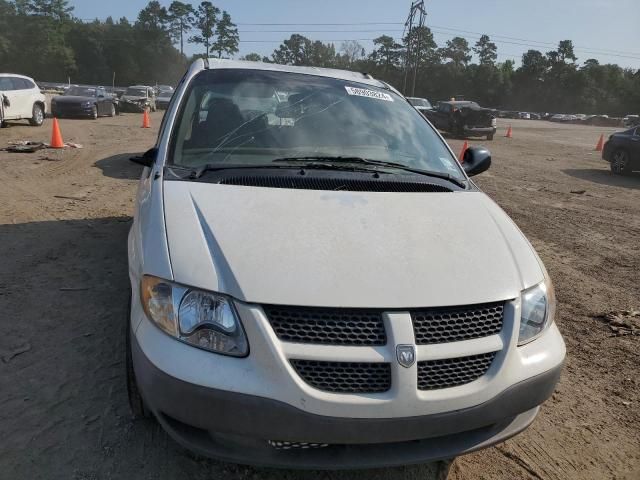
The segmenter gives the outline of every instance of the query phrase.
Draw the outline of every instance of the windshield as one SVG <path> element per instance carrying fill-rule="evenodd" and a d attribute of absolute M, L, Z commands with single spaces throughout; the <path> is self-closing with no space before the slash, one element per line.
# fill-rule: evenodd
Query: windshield
<path fill-rule="evenodd" d="M 96 96 L 96 88 L 80 87 L 70 87 L 63 95 L 70 96 L 87 96 L 92 97 Z"/>
<path fill-rule="evenodd" d="M 137 96 L 146 97 L 147 91 L 146 93 L 146 89 L 142 88 L 130 88 L 132 87 L 126 89 L 125 95 L 132 96 Z"/>
<path fill-rule="evenodd" d="M 350 81 L 300 74 L 256 70 L 217 69 L 202 72 L 195 78 L 185 96 L 178 119 L 169 163 L 187 167 L 227 164 L 253 166 L 269 164 L 280 157 L 358 157 L 375 160 L 396 162 L 408 167 L 448 174 L 460 180 L 464 177 L 458 164 L 445 145 L 420 114 L 401 97 L 392 91 Z"/>

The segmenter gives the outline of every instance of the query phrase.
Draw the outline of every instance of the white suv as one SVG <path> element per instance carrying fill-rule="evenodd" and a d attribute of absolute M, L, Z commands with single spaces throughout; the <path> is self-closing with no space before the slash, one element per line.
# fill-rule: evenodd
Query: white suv
<path fill-rule="evenodd" d="M 46 110 L 45 96 L 41 92 L 39 88 L 32 78 L 15 74 L 4 74 L 0 73 L 0 121 L 27 119 L 32 126 L 41 126 L 44 121 Z"/>
<path fill-rule="evenodd" d="M 552 283 L 534 249 L 510 218 L 468 178 L 489 168 L 491 157 L 484 147 L 469 148 L 462 167 L 437 130 L 395 89 L 362 73 L 249 62 L 198 59 L 182 79 L 162 123 L 155 148 L 132 160 L 145 165 L 139 185 L 134 220 L 128 239 L 129 271 L 132 293 L 127 324 L 127 383 L 131 407 L 136 414 L 153 414 L 174 439 L 196 452 L 230 461 L 282 467 L 319 468 L 357 468 L 412 464 L 449 458 L 498 443 L 526 429 L 555 388 L 565 359 L 565 345 L 554 321 L 555 299 Z"/>

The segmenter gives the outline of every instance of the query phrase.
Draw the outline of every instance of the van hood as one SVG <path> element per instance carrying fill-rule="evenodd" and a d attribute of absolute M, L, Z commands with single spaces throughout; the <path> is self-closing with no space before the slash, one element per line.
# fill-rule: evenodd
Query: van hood
<path fill-rule="evenodd" d="M 301 190 L 225 185 L 178 181 L 164 181 L 164 202 L 167 239 L 174 280 L 180 283 L 227 294 L 245 302 L 309 306 L 402 308 L 470 304 L 511 299 L 543 279 L 542 268 L 532 247 L 508 216 L 482 192 L 416 193 L 354 192 Z"/>

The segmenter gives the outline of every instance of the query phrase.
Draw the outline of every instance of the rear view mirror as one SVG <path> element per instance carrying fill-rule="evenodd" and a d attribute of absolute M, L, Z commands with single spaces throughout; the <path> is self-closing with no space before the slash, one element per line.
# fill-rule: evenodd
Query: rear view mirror
<path fill-rule="evenodd" d="M 157 157 L 158 149 L 155 147 L 145 152 L 142 156 L 138 156 L 130 157 L 130 161 L 142 165 L 146 167 L 152 167 Z"/>
<path fill-rule="evenodd" d="M 491 162 L 491 153 L 485 147 L 469 147 L 464 153 L 462 166 L 467 175 L 471 177 L 472 176 L 477 175 L 489 169 Z"/>

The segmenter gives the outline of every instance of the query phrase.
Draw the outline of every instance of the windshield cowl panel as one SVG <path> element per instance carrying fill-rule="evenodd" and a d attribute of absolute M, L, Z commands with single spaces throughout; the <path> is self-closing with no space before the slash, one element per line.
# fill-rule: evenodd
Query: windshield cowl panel
<path fill-rule="evenodd" d="M 431 172 L 461 181 L 466 179 L 457 161 L 444 142 L 417 111 L 403 98 L 391 90 L 346 80 L 286 72 L 233 69 L 214 69 L 201 72 L 192 82 L 183 98 L 173 131 L 168 164 L 189 168 L 230 164 L 250 166 L 263 166 L 282 158 L 319 158 L 344 157 L 365 159 L 377 162 L 392 162 L 406 168 Z"/>

